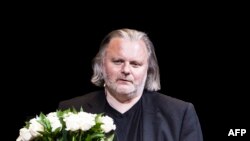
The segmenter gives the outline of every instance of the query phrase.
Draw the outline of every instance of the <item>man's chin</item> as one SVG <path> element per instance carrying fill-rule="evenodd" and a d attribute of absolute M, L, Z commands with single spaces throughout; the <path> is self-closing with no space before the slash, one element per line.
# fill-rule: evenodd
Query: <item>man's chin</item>
<path fill-rule="evenodd" d="M 135 92 L 135 89 L 133 88 L 134 89 L 130 88 L 118 88 L 117 91 L 117 93 L 127 95 L 125 94 L 130 94 Z"/>

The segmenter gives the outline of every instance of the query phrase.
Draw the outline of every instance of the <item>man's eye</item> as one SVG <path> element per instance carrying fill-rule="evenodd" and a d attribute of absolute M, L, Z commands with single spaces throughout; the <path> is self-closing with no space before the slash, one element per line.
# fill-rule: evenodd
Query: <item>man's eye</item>
<path fill-rule="evenodd" d="M 121 64 L 122 62 L 122 60 L 114 60 L 113 63 L 116 64 Z"/>
<path fill-rule="evenodd" d="M 138 63 L 137 63 L 132 63 L 130 64 L 134 67 L 138 67 L 142 65 Z"/>

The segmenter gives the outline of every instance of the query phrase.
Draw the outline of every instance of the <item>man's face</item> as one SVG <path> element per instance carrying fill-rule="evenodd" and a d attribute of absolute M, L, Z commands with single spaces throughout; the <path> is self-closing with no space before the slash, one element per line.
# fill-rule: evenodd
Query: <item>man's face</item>
<path fill-rule="evenodd" d="M 113 38 L 108 45 L 108 46 L 105 53 L 103 62 L 104 78 L 106 85 L 110 90 L 116 94 L 124 95 L 129 94 L 135 94 L 139 90 L 143 91 L 145 83 L 147 77 L 148 61 L 148 54 L 147 49 L 144 42 L 142 41 L 131 41 L 126 39 L 120 38 Z"/>

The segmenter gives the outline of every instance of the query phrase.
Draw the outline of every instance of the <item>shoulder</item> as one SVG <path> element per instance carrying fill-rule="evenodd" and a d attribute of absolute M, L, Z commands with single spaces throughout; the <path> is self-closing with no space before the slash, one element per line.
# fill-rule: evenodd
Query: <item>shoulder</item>
<path fill-rule="evenodd" d="M 159 111 L 165 112 L 163 111 L 179 114 L 183 114 L 188 111 L 191 110 L 191 111 L 194 110 L 194 107 L 192 103 L 179 99 L 166 95 L 163 94 L 158 92 L 150 92 L 148 91 L 144 93 L 145 104 L 147 104 L 151 105 L 157 109 L 155 110 L 161 110 Z"/>
<path fill-rule="evenodd" d="M 145 117 L 149 117 L 153 114 L 153 118 L 147 118 L 147 122 L 148 122 L 153 119 L 156 119 L 157 126 L 166 138 L 171 138 L 173 140 L 179 140 L 198 141 L 202 141 L 202 134 L 200 125 L 199 120 L 194 107 L 192 103 L 185 101 L 169 96 L 156 92 L 145 92 L 143 98 L 143 106 L 145 106 L 146 107 L 144 112 L 145 116 Z"/>
<path fill-rule="evenodd" d="M 59 102 L 59 109 L 65 109 L 75 107 L 77 109 L 83 106 L 84 107 L 85 107 L 84 105 L 88 104 L 88 103 L 97 101 L 103 99 L 104 95 L 104 91 L 96 91 L 92 92 L 85 94 L 81 96 L 75 97 L 70 99 L 64 100 Z"/>
<path fill-rule="evenodd" d="M 189 102 L 181 100 L 182 99 L 179 99 L 166 95 L 163 94 L 158 92 L 152 92 L 146 91 L 144 94 L 145 99 L 153 99 L 149 101 L 151 101 L 155 103 L 153 104 L 159 103 L 157 104 L 161 105 L 163 104 L 164 106 L 168 105 L 172 105 L 180 107 L 187 106 L 185 105 L 189 104 Z"/>

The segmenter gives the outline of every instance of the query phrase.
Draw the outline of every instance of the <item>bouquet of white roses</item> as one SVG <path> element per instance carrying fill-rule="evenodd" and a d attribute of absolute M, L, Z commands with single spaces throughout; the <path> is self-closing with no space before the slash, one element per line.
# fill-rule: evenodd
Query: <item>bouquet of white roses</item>
<path fill-rule="evenodd" d="M 68 109 L 63 111 L 59 110 L 55 112 L 52 112 L 46 115 L 42 113 L 34 118 L 26 122 L 26 126 L 20 129 L 20 134 L 16 141 L 112 141 L 114 137 L 114 130 L 117 128 L 114 124 L 113 119 L 109 117 L 102 114 L 93 114 L 85 112 L 81 109 L 79 113 L 74 109 Z"/>

